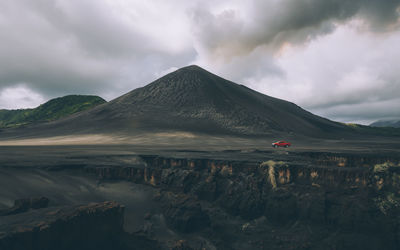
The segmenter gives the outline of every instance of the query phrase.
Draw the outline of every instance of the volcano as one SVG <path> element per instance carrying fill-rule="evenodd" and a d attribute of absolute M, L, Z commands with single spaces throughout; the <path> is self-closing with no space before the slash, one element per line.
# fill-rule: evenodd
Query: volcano
<path fill-rule="evenodd" d="M 136 133 L 140 131 L 182 131 L 218 134 L 255 135 L 265 135 L 279 133 L 299 134 L 308 136 L 327 135 L 331 133 L 346 130 L 346 126 L 315 115 L 290 102 L 268 96 L 255 91 L 244 86 L 224 79 L 197 66 L 191 65 L 177 70 L 164 76 L 145 86 L 134 90 L 118 98 L 89 110 L 72 115 L 67 118 L 36 126 L 36 131 L 42 133 L 51 132 L 56 134 L 105 132 L 110 133 Z"/>

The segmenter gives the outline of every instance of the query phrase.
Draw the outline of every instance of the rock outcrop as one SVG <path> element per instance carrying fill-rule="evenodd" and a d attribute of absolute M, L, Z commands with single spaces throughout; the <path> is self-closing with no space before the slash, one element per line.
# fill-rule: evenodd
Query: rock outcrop
<path fill-rule="evenodd" d="M 30 198 L 18 199 L 14 201 L 14 206 L 10 208 L 6 209 L 0 210 L 0 216 L 4 216 L 16 214 L 25 212 L 31 209 L 37 209 L 44 208 L 48 207 L 49 199 L 45 197 L 33 197 L 35 198 Z"/>
<path fill-rule="evenodd" d="M 23 213 L 1 217 L 0 224 L 0 249 L 15 250 L 49 250 L 60 249 L 58 250 L 77 249 L 87 250 L 94 249 L 123 249 L 120 242 L 119 238 L 123 232 L 124 207 L 116 202 L 104 202 L 78 206 L 64 207 L 53 207 L 33 210 Z"/>
<path fill-rule="evenodd" d="M 286 162 L 270 160 L 262 164 L 258 162 L 241 162 L 205 159 L 175 159 L 152 156 L 144 157 L 148 165 L 141 168 L 130 167 L 88 168 L 88 172 L 96 173 L 101 179 L 122 179 L 149 185 L 163 190 L 159 199 L 163 205 L 163 213 L 168 224 L 175 230 L 186 233 L 202 231 L 212 235 L 214 243 L 222 247 L 241 249 L 245 248 L 260 249 L 264 247 L 271 249 L 318 249 L 330 247 L 334 249 L 397 249 L 400 241 L 400 206 L 400 196 L 398 192 L 400 185 L 400 174 L 399 157 L 386 157 L 376 158 L 365 156 L 320 154 L 296 157 Z M 238 228 L 242 220 L 249 221 L 241 225 L 242 230 L 238 231 L 230 228 Z M 264 217 L 264 224 L 255 222 Z M 230 237 L 234 237 L 232 241 L 225 241 Z M 251 240 L 245 243 L 243 239 Z"/>
<path fill-rule="evenodd" d="M 168 224 L 173 228 L 180 232 L 190 233 L 195 232 L 204 228 L 210 225 L 210 220 L 208 215 L 202 208 L 198 200 L 188 195 L 182 194 L 175 194 L 171 192 L 165 192 L 161 194 L 160 198 L 163 205 L 163 213 L 166 219 Z"/>

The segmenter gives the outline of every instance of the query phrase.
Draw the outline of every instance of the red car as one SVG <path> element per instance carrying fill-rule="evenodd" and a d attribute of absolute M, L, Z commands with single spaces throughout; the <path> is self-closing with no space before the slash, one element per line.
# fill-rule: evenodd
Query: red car
<path fill-rule="evenodd" d="M 279 147 L 284 147 L 286 148 L 291 146 L 291 143 L 283 141 L 279 141 L 272 143 L 272 147 L 276 148 Z"/>

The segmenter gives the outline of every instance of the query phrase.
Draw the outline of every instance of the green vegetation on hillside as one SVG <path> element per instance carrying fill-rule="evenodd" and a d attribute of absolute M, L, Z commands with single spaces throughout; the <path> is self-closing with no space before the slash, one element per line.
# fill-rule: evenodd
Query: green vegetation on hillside
<path fill-rule="evenodd" d="M 29 124 L 36 123 L 51 121 L 94 107 L 101 104 L 105 103 L 106 101 L 100 97 L 96 96 L 80 95 L 70 95 L 66 96 L 53 99 L 43 104 L 36 108 L 32 109 L 4 110 L 0 110 L 0 128 L 18 127 Z"/>

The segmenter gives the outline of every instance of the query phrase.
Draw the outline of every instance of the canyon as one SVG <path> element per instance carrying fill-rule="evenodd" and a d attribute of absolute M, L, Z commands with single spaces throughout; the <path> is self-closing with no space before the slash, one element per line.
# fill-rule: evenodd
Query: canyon
<path fill-rule="evenodd" d="M 50 201 L 46 208 L 28 209 L 17 214 L 1 216 L 4 225 L 13 218 L 29 218 L 34 213 L 48 213 L 55 210 L 60 212 L 38 224 L 50 225 L 56 235 L 68 234 L 70 245 L 77 249 L 90 242 L 97 242 L 97 238 L 108 241 L 100 244 L 105 247 L 113 242 L 114 249 L 178 249 L 372 249 L 380 248 L 397 249 L 399 245 L 400 158 L 396 150 L 384 152 L 323 152 L 288 149 L 240 150 L 206 151 L 191 149 L 158 150 L 159 154 L 149 154 L 155 150 L 126 145 L 122 146 L 82 146 L 78 149 L 70 146 L 47 147 L 24 147 L 22 153 L 15 153 L 19 147 L 2 147 L 2 154 L 2 205 L 11 204 L 12 199 L 22 198 L 20 190 L 27 190 L 26 196 L 46 195 Z M 9 235 L 0 242 L 10 242 L 11 237 L 20 237 L 25 242 L 42 240 L 49 233 L 24 222 L 17 227 L 29 228 L 34 234 L 2 227 L 2 235 Z M 94 234 L 82 241 L 81 235 L 66 233 L 63 225 L 53 226 L 60 220 L 71 224 L 82 223 Z M 76 214 L 82 213 L 99 218 L 95 223 L 71 222 L 75 220 L 86 221 L 85 217 Z M 29 163 L 22 161 L 37 154 L 47 156 Z M 21 179 L 17 184 L 9 185 L 5 179 L 13 179 L 9 176 Z M 104 223 L 103 231 L 99 232 L 99 223 Z M 30 179 L 30 184 L 20 181 Z M 109 209 L 116 211 L 113 215 L 109 213 Z M 17 247 L 8 249 L 23 249 Z"/>

